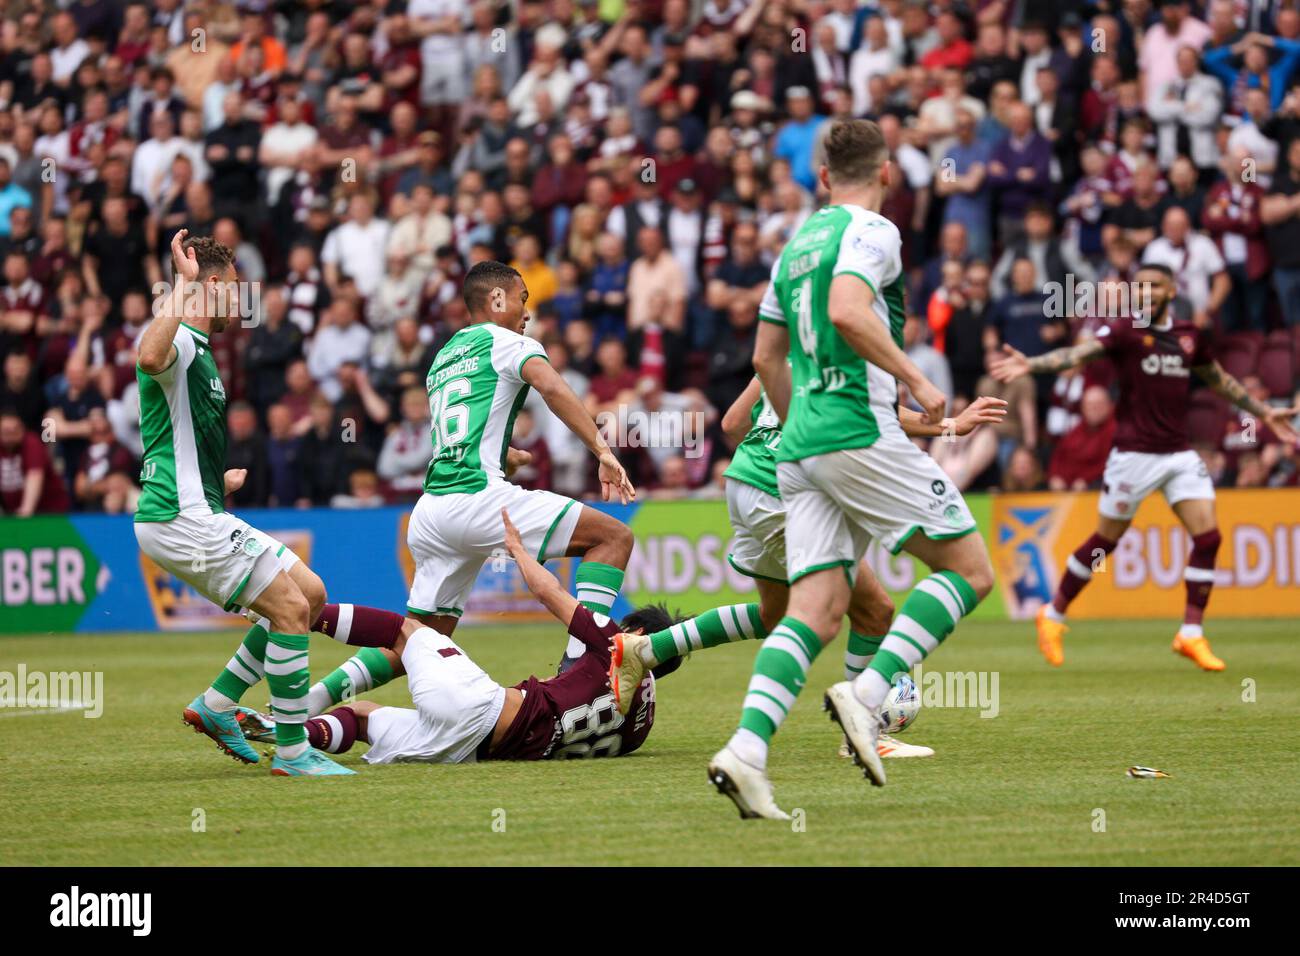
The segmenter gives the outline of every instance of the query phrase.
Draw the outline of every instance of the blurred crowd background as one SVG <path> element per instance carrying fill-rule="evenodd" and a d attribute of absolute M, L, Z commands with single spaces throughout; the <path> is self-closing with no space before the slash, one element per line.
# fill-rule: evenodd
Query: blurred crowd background
<path fill-rule="evenodd" d="M 133 510 L 140 451 L 134 342 L 151 317 L 157 282 L 169 280 L 168 239 L 179 227 L 229 244 L 248 289 L 246 315 L 213 341 L 229 397 L 229 465 L 250 472 L 230 506 L 366 506 L 416 497 L 431 450 L 424 376 L 435 352 L 467 319 L 458 282 L 476 260 L 508 260 L 526 277 L 533 334 L 594 414 L 685 416 L 692 447 L 622 448 L 634 480 L 653 497 L 715 496 L 736 438 L 720 431 L 721 415 L 749 381 L 758 303 L 781 246 L 819 204 L 816 150 L 831 118 L 865 115 L 881 123 L 895 164 L 884 212 L 900 227 L 909 277 L 907 350 L 958 409 L 978 393 L 1009 399 L 1007 423 L 930 449 L 962 489 L 1083 489 L 1097 486 L 1114 426 L 1114 375 L 1104 361 L 1076 373 L 1000 385 L 985 375 L 986 357 L 1005 341 L 1032 356 L 1094 332 L 1098 310 L 1053 308 L 1052 283 L 1127 283 L 1142 260 L 1168 263 L 1179 280 L 1178 315 L 1214 330 L 1222 363 L 1262 399 L 1292 403 L 1300 352 L 1300 17 L 1296 0 L 974 0 L 437 0 L 246 2 L 0 0 L 0 356 L 0 511 L 11 513 Z M 1202 389 L 1187 409 L 1190 436 L 1220 485 L 1295 485 L 1297 452 Z M 514 443 L 534 455 L 516 481 L 573 495 L 591 493 L 595 470 L 587 452 L 534 397 L 517 420 Z"/>

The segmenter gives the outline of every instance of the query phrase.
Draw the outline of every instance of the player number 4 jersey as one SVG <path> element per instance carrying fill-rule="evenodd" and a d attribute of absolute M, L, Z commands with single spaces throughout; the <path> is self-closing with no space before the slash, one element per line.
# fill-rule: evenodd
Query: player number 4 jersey
<path fill-rule="evenodd" d="M 485 321 L 458 331 L 437 354 L 425 380 L 430 406 L 433 456 L 427 471 L 424 492 L 435 495 L 478 492 L 491 481 L 503 479 L 506 454 L 516 416 L 527 396 L 529 388 L 520 375 L 528 359 L 547 358 L 540 342 Z"/>
<path fill-rule="evenodd" d="M 150 375 L 137 366 L 143 458 L 140 479 L 142 489 L 135 517 L 136 522 L 166 522 L 181 514 L 216 514 L 224 512 L 224 475 L 227 443 L 226 420 L 226 393 L 205 333 L 181 323 L 173 342 L 177 353 L 174 362 L 156 375 Z"/>
<path fill-rule="evenodd" d="M 771 282 L 760 308 L 760 319 L 790 327 L 793 390 L 790 410 L 776 460 L 793 461 L 833 451 L 872 446 L 890 422 L 896 424 L 897 384 L 893 376 L 860 358 L 834 328 L 828 314 L 830 285 L 837 275 L 856 275 L 874 290 L 872 311 L 901 349 L 904 318 L 904 281 L 899 230 L 887 218 L 858 206 L 827 206 L 811 216 L 787 244 L 772 271 Z"/>

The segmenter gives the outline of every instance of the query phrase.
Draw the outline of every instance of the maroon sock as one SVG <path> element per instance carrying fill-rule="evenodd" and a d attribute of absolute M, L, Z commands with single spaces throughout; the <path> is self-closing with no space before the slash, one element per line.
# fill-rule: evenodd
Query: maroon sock
<path fill-rule="evenodd" d="M 1192 547 L 1184 573 L 1186 597 L 1186 602 L 1184 624 L 1200 625 L 1213 587 L 1217 552 L 1221 543 L 1221 536 L 1217 528 L 1192 537 Z"/>
<path fill-rule="evenodd" d="M 343 753 L 350 749 L 358 735 L 359 725 L 357 716 L 351 707 L 343 706 L 333 710 L 328 713 L 308 720 L 306 726 L 309 742 L 312 747 L 330 753 Z"/>
<path fill-rule="evenodd" d="M 1063 615 L 1070 604 L 1090 581 L 1093 573 L 1093 566 L 1097 557 L 1110 554 L 1116 546 L 1117 542 L 1109 540 L 1094 532 L 1067 560 L 1067 564 L 1052 603 L 1056 611 Z"/>
<path fill-rule="evenodd" d="M 403 616 L 386 610 L 351 604 L 326 604 L 312 629 L 347 645 L 392 648 L 400 635 L 404 620 Z"/>

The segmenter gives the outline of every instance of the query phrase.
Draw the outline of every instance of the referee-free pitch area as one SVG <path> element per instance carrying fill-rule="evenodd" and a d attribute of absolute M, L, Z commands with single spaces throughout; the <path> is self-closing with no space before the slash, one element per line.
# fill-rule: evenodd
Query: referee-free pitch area
<path fill-rule="evenodd" d="M 341 758 L 358 776 L 318 780 L 271 778 L 268 757 L 257 767 L 238 765 L 180 723 L 181 709 L 225 664 L 238 634 L 0 637 L 0 672 L 103 671 L 103 716 L 0 708 L 0 861 L 7 865 L 389 865 L 622 864 L 675 865 L 860 864 L 1275 865 L 1300 863 L 1300 747 L 1300 647 L 1295 621 L 1211 622 L 1210 635 L 1229 671 L 1208 675 L 1170 652 L 1171 622 L 1079 622 L 1068 637 L 1066 667 L 1053 671 L 1038 656 L 1030 624 L 966 622 L 930 662 L 919 683 L 928 705 L 935 699 L 937 674 L 983 672 L 986 692 L 997 675 L 996 717 L 980 718 L 978 707 L 927 706 L 903 738 L 935 747 L 933 759 L 887 761 L 889 786 L 874 790 L 837 754 L 838 736 L 820 708 L 821 690 L 839 676 L 842 639 L 821 655 L 795 712 L 777 737 L 770 769 L 779 803 L 796 817 L 794 824 L 742 820 L 706 780 L 705 765 L 733 728 L 756 648 L 752 643 L 699 652 L 659 685 L 656 727 L 643 749 L 626 758 L 528 764 L 368 767 L 359 748 Z M 555 626 L 463 629 L 462 646 L 499 681 L 552 672 L 565 641 Z M 313 679 L 345 659 L 347 649 L 319 636 L 311 643 Z M 1129 765 L 1153 766 L 1173 774 L 1169 779 L 1129 779 Z M 373 695 L 383 702 L 405 703 L 405 678 Z M 244 702 L 264 708 L 265 684 Z"/>

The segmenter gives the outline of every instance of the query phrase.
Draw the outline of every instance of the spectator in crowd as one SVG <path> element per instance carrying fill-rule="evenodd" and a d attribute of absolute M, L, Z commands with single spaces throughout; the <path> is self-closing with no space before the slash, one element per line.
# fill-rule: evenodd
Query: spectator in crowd
<path fill-rule="evenodd" d="M 227 495 L 229 506 L 238 509 L 263 506 L 267 503 L 269 492 L 268 458 L 266 441 L 259 428 L 257 416 L 252 405 L 244 401 L 235 401 L 227 412 L 228 439 L 226 463 L 227 468 L 246 470 L 244 484 L 237 491 Z"/>
<path fill-rule="evenodd" d="M 512 447 L 527 452 L 530 456 L 529 461 L 516 469 L 512 481 L 528 490 L 549 489 L 553 487 L 553 464 L 547 443 L 531 411 L 525 406 L 516 417 L 510 443 Z"/>
<path fill-rule="evenodd" d="M 1080 491 L 1094 487 L 1100 482 L 1113 441 L 1116 424 L 1109 393 L 1099 385 L 1085 389 L 1082 397 L 1080 421 L 1062 437 L 1053 450 L 1048 470 L 1048 487 L 1055 491 Z"/>
<path fill-rule="evenodd" d="M 70 503 L 64 480 L 38 433 L 28 430 L 19 416 L 10 410 L 0 410 L 0 504 L 6 514 L 19 517 L 66 512 Z"/>
<path fill-rule="evenodd" d="M 244 488 L 242 503 L 369 503 L 394 493 L 379 461 L 390 433 L 416 431 L 402 411 L 404 392 L 422 388 L 433 355 L 469 320 L 459 292 L 467 268 L 488 258 L 517 262 L 530 283 L 531 331 L 593 411 L 640 407 L 644 397 L 698 395 L 713 417 L 749 376 L 756 307 L 783 246 L 823 202 L 817 156 L 832 119 L 865 115 L 878 121 L 892 157 L 882 212 L 900 227 L 913 352 L 951 370 L 954 405 L 980 394 L 984 347 L 1010 342 L 1032 355 L 1094 333 L 1105 309 L 1056 310 L 1055 284 L 1129 283 L 1140 261 L 1167 263 L 1179 282 L 1175 314 L 1234 337 L 1279 402 L 1296 393 L 1295 364 L 1279 335 L 1254 359 L 1259 333 L 1300 326 L 1300 149 L 1300 12 L 1289 2 L 1235 5 L 1225 0 L 1139 0 L 1119 5 L 976 4 L 776 0 L 630 3 L 427 0 L 385 5 L 201 4 L 30 0 L 0 33 L 0 408 L 15 408 L 68 489 L 66 508 L 116 507 L 120 495 L 80 494 L 77 476 L 104 468 L 101 416 L 124 451 L 140 455 L 135 348 L 161 281 L 171 281 L 166 245 L 180 227 L 233 246 L 240 270 L 239 321 L 213 347 L 238 428 L 267 474 Z M 1113 387 L 1114 369 L 1104 360 L 1015 396 L 1010 424 L 934 450 L 969 487 L 1038 485 L 1026 456 L 1070 470 L 1095 388 Z M 533 400 L 518 441 L 544 443 L 549 459 L 521 479 L 579 495 L 590 492 L 589 458 L 547 408 Z M 710 488 L 724 454 L 711 433 L 706 456 L 628 454 L 667 495 L 695 496 Z M 1300 481 L 1297 453 L 1225 452 L 1217 438 L 1206 453 L 1224 483 L 1275 484 Z M 20 460 L 5 480 L 22 497 L 28 474 Z"/>
<path fill-rule="evenodd" d="M 379 455 L 376 470 L 379 478 L 395 493 L 409 500 L 414 498 L 422 489 L 433 448 L 430 440 L 428 399 L 423 389 L 411 386 L 402 392 L 400 404 L 401 417 L 398 423 L 387 432 Z"/>

